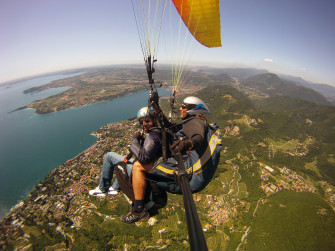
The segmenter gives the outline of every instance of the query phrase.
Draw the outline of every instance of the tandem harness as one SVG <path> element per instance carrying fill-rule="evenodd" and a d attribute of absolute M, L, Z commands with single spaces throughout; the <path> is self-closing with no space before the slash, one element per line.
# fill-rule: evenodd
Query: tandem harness
<path fill-rule="evenodd" d="M 220 151 L 222 147 L 221 132 L 219 127 L 215 123 L 209 124 L 203 119 L 206 124 L 205 143 L 201 149 L 197 150 L 192 150 L 182 156 L 184 165 L 187 172 L 192 193 L 197 192 L 206 187 L 211 180 L 217 168 L 220 157 Z M 173 193 L 181 194 L 181 189 L 176 181 L 176 176 L 178 176 L 178 162 L 173 158 L 170 157 L 165 160 L 164 159 L 158 162 L 154 167 L 147 175 L 148 179 L 155 182 L 163 190 Z"/>

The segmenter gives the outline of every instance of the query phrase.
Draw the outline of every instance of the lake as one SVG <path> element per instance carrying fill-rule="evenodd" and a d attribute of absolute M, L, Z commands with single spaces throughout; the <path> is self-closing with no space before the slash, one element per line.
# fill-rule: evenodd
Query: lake
<path fill-rule="evenodd" d="M 124 97 L 79 108 L 42 115 L 36 114 L 34 109 L 27 109 L 11 112 L 34 101 L 59 93 L 67 89 L 66 87 L 49 89 L 38 93 L 23 94 L 23 90 L 36 86 L 42 85 L 58 79 L 70 77 L 76 75 L 56 75 L 28 80 L 9 86 L 0 86 L 0 191 L 0 219 L 6 216 L 12 206 L 29 195 L 35 185 L 39 184 L 50 172 L 60 165 L 88 148 L 96 142 L 96 138 L 90 134 L 106 124 L 124 120 L 135 117 L 140 108 L 147 105 L 148 91 L 132 94 Z M 162 89 L 158 91 L 160 96 L 169 96 L 169 91 Z"/>

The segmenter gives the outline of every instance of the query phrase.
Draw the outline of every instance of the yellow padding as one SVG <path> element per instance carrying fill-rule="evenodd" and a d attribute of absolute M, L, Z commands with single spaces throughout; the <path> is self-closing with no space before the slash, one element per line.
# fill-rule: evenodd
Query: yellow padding
<path fill-rule="evenodd" d="M 217 145 L 222 145 L 221 139 L 220 137 L 221 133 L 220 129 L 219 129 L 215 131 L 215 132 L 212 136 L 207 147 L 205 152 L 204 153 L 195 164 L 187 169 L 188 174 L 189 173 L 193 171 L 194 172 L 195 172 L 201 168 L 208 160 L 212 155 Z M 175 170 L 172 170 L 160 165 L 159 165 L 155 168 L 165 173 L 172 175 L 175 173 Z M 202 172 L 197 172 L 200 173 Z"/>

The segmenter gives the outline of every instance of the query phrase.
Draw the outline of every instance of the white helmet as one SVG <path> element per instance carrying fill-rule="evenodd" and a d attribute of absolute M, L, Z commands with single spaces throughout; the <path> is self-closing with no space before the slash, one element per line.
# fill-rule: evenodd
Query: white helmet
<path fill-rule="evenodd" d="M 153 111 L 152 107 L 151 109 L 148 109 L 148 107 L 143 107 L 138 111 L 137 116 L 137 118 L 140 119 L 143 117 L 145 117 L 149 115 L 149 117 L 152 113 Z"/>
<path fill-rule="evenodd" d="M 187 112 L 189 115 L 193 115 L 197 113 L 204 114 L 209 114 L 210 112 L 210 111 L 207 105 L 200 99 L 196 97 L 192 96 L 185 98 L 183 101 L 184 104 L 188 105 L 188 109 Z"/>

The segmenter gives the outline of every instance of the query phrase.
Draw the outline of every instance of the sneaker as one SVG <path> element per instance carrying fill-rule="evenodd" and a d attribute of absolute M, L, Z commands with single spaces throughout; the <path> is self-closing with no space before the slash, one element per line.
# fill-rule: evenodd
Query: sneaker
<path fill-rule="evenodd" d="M 112 187 L 110 187 L 108 193 L 108 195 L 116 195 L 120 192 L 117 190 L 116 190 Z"/>
<path fill-rule="evenodd" d="M 101 191 L 99 187 L 100 186 L 96 187 L 95 189 L 89 191 L 89 195 L 94 196 L 100 197 L 104 197 L 108 194 L 106 193 Z"/>
<path fill-rule="evenodd" d="M 139 221 L 144 221 L 150 218 L 150 215 L 145 208 L 144 208 L 142 212 L 140 213 L 138 213 L 134 211 L 133 210 L 126 215 L 122 215 L 120 218 L 121 221 L 127 223 L 133 223 Z"/>

